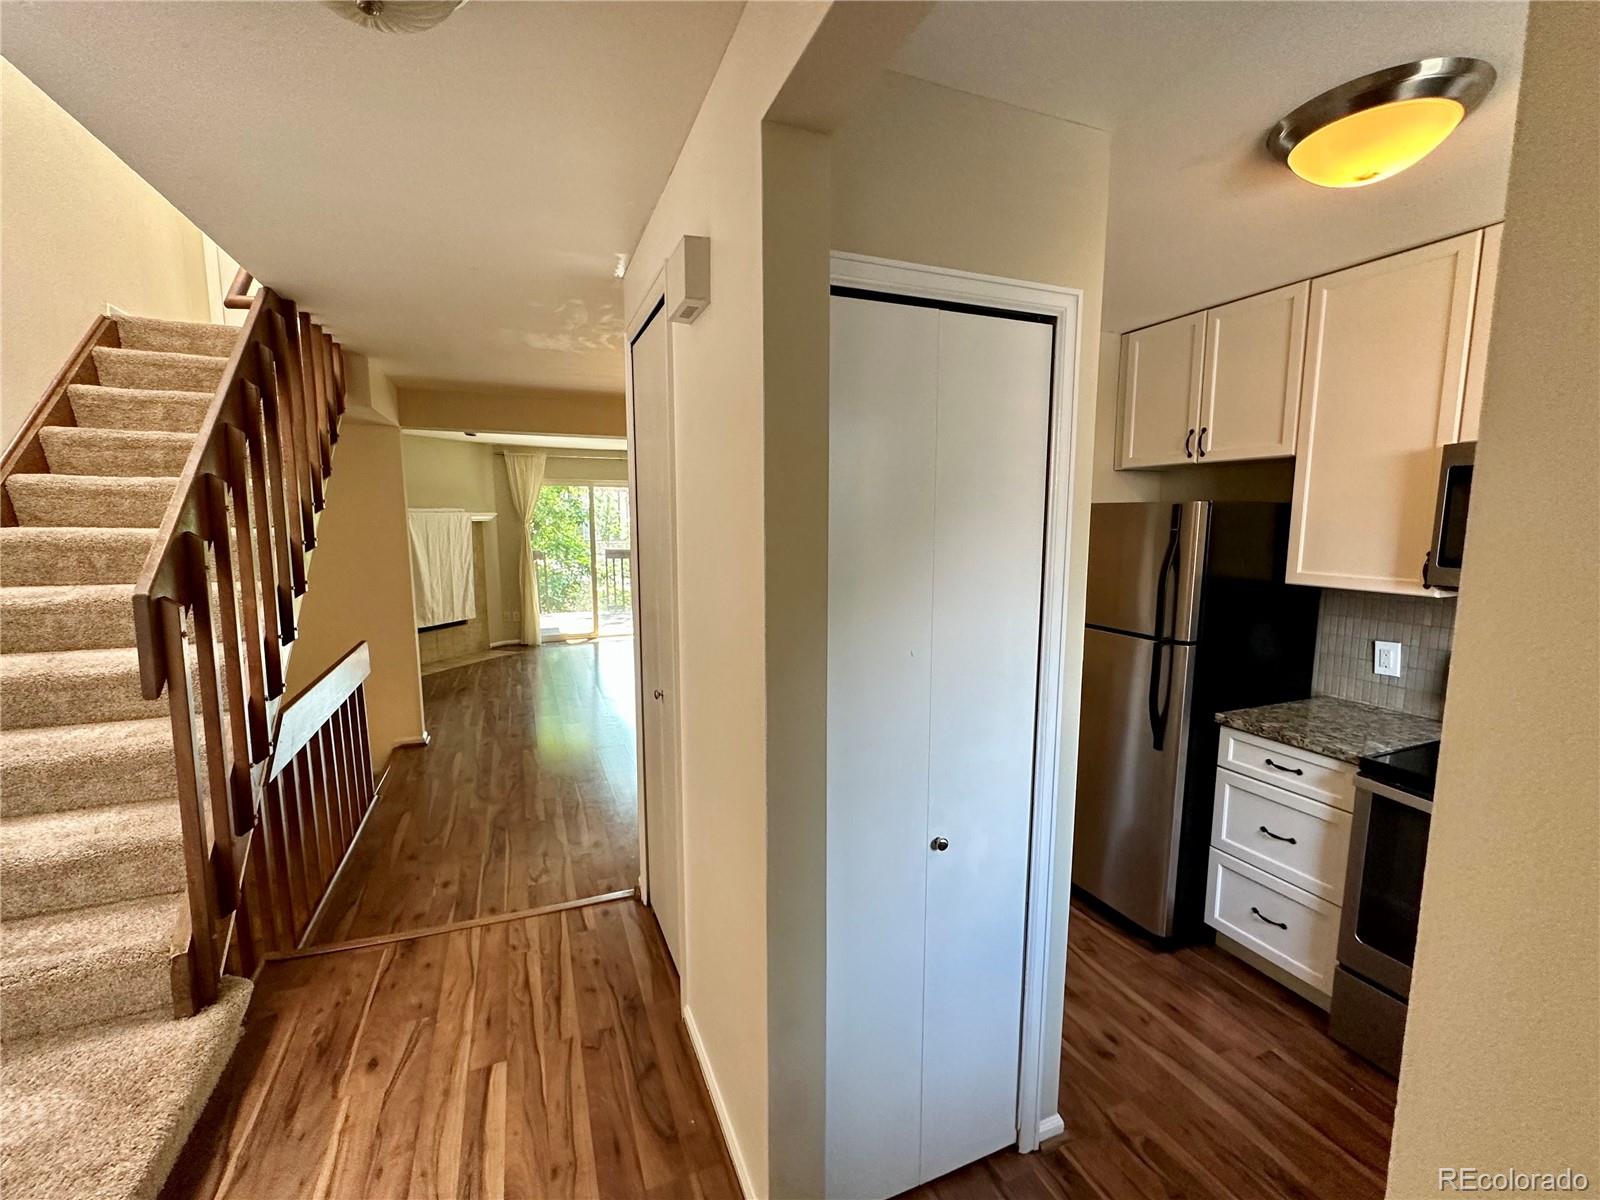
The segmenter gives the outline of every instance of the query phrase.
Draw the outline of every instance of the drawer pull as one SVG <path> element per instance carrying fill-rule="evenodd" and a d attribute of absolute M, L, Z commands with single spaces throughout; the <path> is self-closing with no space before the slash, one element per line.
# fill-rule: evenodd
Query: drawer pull
<path fill-rule="evenodd" d="M 1267 765 L 1275 769 L 1286 773 L 1290 773 L 1300 776 L 1304 774 L 1303 768 L 1290 767 L 1284 766 L 1273 761 L 1270 757 L 1266 757 L 1264 760 Z"/>
<path fill-rule="evenodd" d="M 1287 924 L 1275 920 L 1265 915 L 1256 907 L 1252 906 L 1250 910 L 1256 917 L 1269 924 L 1284 930 L 1288 929 Z"/>
<path fill-rule="evenodd" d="M 1270 838 L 1293 845 L 1297 843 L 1297 839 L 1292 836 L 1287 836 L 1278 835 L 1274 833 L 1264 825 L 1261 825 L 1258 830 Z"/>

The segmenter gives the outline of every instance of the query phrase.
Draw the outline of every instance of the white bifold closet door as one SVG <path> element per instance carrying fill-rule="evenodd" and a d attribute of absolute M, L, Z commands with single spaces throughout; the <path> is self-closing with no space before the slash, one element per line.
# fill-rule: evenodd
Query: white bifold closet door
<path fill-rule="evenodd" d="M 827 896 L 826 1179 L 830 1197 L 887 1197 L 1016 1141 L 1022 981 L 1042 583 L 1053 324 L 993 313 L 835 294 L 831 333 Z"/>

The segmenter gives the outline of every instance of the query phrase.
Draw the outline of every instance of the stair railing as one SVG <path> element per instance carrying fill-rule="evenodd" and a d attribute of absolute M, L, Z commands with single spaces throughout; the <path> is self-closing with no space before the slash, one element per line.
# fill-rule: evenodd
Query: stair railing
<path fill-rule="evenodd" d="M 296 637 L 297 599 L 306 589 L 307 556 L 313 547 L 346 397 L 342 350 L 317 323 L 267 287 L 248 300 L 248 313 L 136 586 L 133 603 L 141 688 L 149 700 L 168 693 L 189 902 L 172 940 L 172 979 L 177 1011 L 194 1012 L 215 998 L 222 974 L 252 974 L 261 950 L 257 942 L 274 926 L 264 872 L 248 870 L 264 838 L 254 838 L 272 781 L 269 776 L 289 651 Z M 365 763 L 365 720 L 352 728 L 338 770 L 348 770 L 358 747 Z M 229 294 L 245 294 L 251 278 L 242 270 Z M 371 793 L 369 762 L 364 786 L 352 779 L 351 795 Z M 333 786 L 320 770 L 315 785 Z"/>

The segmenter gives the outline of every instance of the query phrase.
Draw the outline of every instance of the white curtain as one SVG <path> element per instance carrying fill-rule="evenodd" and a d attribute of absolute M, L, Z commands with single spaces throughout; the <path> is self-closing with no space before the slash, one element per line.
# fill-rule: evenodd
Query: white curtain
<path fill-rule="evenodd" d="M 521 612 L 521 640 L 528 645 L 540 645 L 540 627 L 541 621 L 535 568 L 530 541 L 531 521 L 546 468 L 546 454 L 542 452 L 508 452 L 504 455 L 512 499 L 520 516 L 521 532 L 518 542 L 518 564 Z"/>

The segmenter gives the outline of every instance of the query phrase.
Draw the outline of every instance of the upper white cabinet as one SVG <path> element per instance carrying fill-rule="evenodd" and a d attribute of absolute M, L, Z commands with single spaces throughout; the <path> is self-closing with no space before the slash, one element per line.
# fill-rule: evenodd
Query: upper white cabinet
<path fill-rule="evenodd" d="M 1469 338 L 1483 232 L 1476 231 L 1313 280 L 1298 432 L 1287 582 L 1336 588 L 1422 594 L 1421 568 L 1431 529 L 1441 446 L 1457 439 L 1461 428 Z"/>
<path fill-rule="evenodd" d="M 1220 462 L 1291 456 L 1294 452 L 1309 284 L 1305 281 L 1131 333 L 1123 336 L 1117 467 L 1144 468 L 1208 461 Z"/>
<path fill-rule="evenodd" d="M 1173 465 L 1193 460 L 1201 388 L 1205 313 L 1197 313 L 1124 335 L 1122 346 L 1117 467 L 1142 468 Z"/>
<path fill-rule="evenodd" d="M 1494 300 L 1497 283 L 1503 225 L 1499 224 L 1484 229 L 1482 249 L 1468 358 L 1465 393 L 1458 441 L 1476 441 L 1478 437 L 1480 413 L 1484 397 L 1484 384 Z"/>
<path fill-rule="evenodd" d="M 1294 455 L 1310 284 L 1304 281 L 1208 310 L 1205 314 L 1204 369 L 1196 426 L 1196 460 L 1220 462 Z"/>

